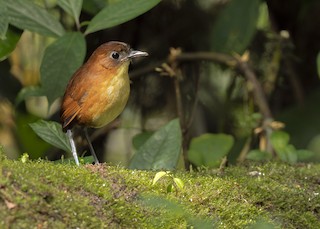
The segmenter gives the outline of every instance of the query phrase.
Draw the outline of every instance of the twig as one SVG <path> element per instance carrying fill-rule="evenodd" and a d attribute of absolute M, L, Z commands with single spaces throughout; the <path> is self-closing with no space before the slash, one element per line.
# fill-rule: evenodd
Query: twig
<path fill-rule="evenodd" d="M 235 58 L 232 56 L 226 54 L 211 52 L 198 52 L 194 53 L 181 53 L 180 55 L 176 56 L 176 61 L 180 62 L 183 61 L 196 61 L 194 60 L 203 61 L 211 61 L 226 65 L 231 66 L 236 66 L 237 62 L 236 58 Z"/>
<path fill-rule="evenodd" d="M 239 60 L 238 63 L 238 67 L 239 69 L 244 75 L 247 79 L 252 85 L 253 87 L 253 91 L 255 99 L 255 101 L 265 119 L 272 119 L 272 116 L 271 111 L 268 105 L 266 97 L 264 93 L 261 85 L 252 69 L 248 64 L 249 63 Z"/>

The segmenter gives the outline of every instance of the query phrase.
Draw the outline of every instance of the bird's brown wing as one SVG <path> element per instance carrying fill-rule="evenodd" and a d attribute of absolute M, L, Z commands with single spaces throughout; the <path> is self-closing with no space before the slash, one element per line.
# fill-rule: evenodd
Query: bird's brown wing
<path fill-rule="evenodd" d="M 61 113 L 61 121 L 63 130 L 66 130 L 67 128 L 70 124 L 76 117 L 79 112 L 80 112 L 81 108 L 78 102 L 68 95 L 65 95 L 62 106 Z"/>
<path fill-rule="evenodd" d="M 67 86 L 67 88 L 62 102 L 60 119 L 64 132 L 67 128 L 72 127 L 71 123 L 76 120 L 77 115 L 78 115 L 81 110 L 81 104 L 83 101 L 84 97 L 86 97 L 86 93 L 85 88 L 82 84 L 82 83 L 86 83 L 87 81 L 81 79 L 85 76 L 85 72 L 83 71 L 83 67 L 82 67 L 74 74 Z M 81 83 L 78 82 L 83 82 Z"/>

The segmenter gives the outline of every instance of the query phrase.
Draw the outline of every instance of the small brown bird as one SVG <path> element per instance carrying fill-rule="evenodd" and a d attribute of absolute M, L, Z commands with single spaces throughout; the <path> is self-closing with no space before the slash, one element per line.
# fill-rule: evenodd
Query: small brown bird
<path fill-rule="evenodd" d="M 68 84 L 62 101 L 61 112 L 61 121 L 63 130 L 66 132 L 70 142 L 73 156 L 77 165 L 79 164 L 76 148 L 72 135 L 72 127 L 76 124 L 84 127 L 85 136 L 92 154 L 95 160 L 95 164 L 99 162 L 91 143 L 87 131 L 87 127 L 99 128 L 113 121 L 123 110 L 127 102 L 130 90 L 130 83 L 128 74 L 128 70 L 131 59 L 136 57 L 147 56 L 148 53 L 140 51 L 132 50 L 128 44 L 122 42 L 112 41 L 103 44 L 96 49 L 86 63 L 75 72 Z"/>

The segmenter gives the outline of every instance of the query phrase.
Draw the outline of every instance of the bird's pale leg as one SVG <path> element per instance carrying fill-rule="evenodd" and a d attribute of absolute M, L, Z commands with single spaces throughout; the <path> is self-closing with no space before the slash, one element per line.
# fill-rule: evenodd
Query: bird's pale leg
<path fill-rule="evenodd" d="M 73 135 L 71 129 L 68 129 L 66 134 L 67 134 L 71 147 L 72 154 L 74 158 L 76 164 L 79 166 L 79 161 L 76 148 L 75 143 L 73 137 Z"/>
<path fill-rule="evenodd" d="M 94 158 L 95 164 L 99 164 L 99 161 L 96 155 L 93 147 L 90 140 L 87 129 L 85 126 L 84 130 L 85 136 L 88 143 L 89 147 L 91 153 Z"/>

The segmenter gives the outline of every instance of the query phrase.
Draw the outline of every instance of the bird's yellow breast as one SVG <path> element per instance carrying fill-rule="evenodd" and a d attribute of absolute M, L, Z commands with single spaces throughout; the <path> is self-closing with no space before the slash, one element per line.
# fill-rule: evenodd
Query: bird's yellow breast
<path fill-rule="evenodd" d="M 130 83 L 128 73 L 128 64 L 125 64 L 119 68 L 115 75 L 114 75 L 107 80 L 105 80 L 100 83 L 102 85 L 96 85 L 96 88 L 100 89 L 96 91 L 91 91 L 91 98 L 93 98 L 91 105 L 87 109 L 88 114 L 91 114 L 91 120 L 88 124 L 89 126 L 97 128 L 106 125 L 115 119 L 123 110 L 128 100 L 129 95 L 130 91 Z"/>

